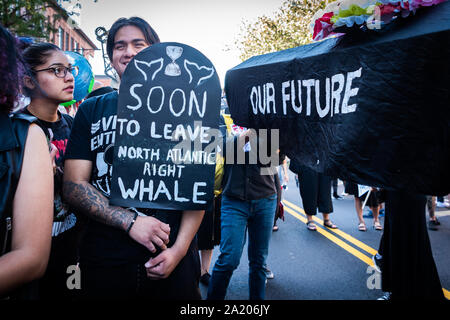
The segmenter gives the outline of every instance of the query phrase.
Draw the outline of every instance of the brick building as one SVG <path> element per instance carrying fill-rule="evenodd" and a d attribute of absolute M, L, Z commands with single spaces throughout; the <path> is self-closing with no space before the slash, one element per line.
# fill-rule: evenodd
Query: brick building
<path fill-rule="evenodd" d="M 86 59 L 93 58 L 95 50 L 99 50 L 93 42 L 78 26 L 69 16 L 65 10 L 59 6 L 56 2 L 52 1 L 55 4 L 46 8 L 46 14 L 56 31 L 50 34 L 50 41 L 65 51 L 73 51 L 81 53 Z"/>

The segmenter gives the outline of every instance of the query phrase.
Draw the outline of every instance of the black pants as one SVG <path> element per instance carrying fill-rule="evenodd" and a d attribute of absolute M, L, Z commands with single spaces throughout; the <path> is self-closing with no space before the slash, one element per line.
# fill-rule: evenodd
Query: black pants
<path fill-rule="evenodd" d="M 69 301 L 75 299 L 77 291 L 75 290 L 70 290 L 67 285 L 67 281 L 70 275 L 67 273 L 68 267 L 77 265 L 78 261 L 78 252 L 77 248 L 78 242 L 78 235 L 81 231 L 80 226 L 78 225 L 57 236 L 52 238 L 51 251 L 46 271 L 43 277 L 39 281 L 39 299 L 48 301 L 61 300 Z"/>
<path fill-rule="evenodd" d="M 384 231 L 379 252 L 383 256 L 382 275 L 382 291 L 392 292 L 392 299 L 444 299 L 443 292 L 433 257 L 425 219 L 425 211 L 426 197 L 422 195 L 415 195 L 407 192 L 393 191 L 386 191 L 386 198 Z"/>
<path fill-rule="evenodd" d="M 98 266 L 86 264 L 80 264 L 81 274 L 81 286 L 80 299 L 122 299 L 171 300 L 201 300 L 201 294 L 199 289 L 200 265 L 197 245 L 195 240 L 194 240 L 185 256 L 167 279 L 157 280 L 151 280 L 147 278 L 144 263 L 138 264 L 131 264 L 116 266 Z"/>
<path fill-rule="evenodd" d="M 332 179 L 333 195 L 337 196 L 338 186 L 338 179 L 336 178 L 337 179 Z"/>
<path fill-rule="evenodd" d="M 331 195 L 331 178 L 322 174 L 316 172 L 311 169 L 304 167 L 303 166 L 299 174 L 299 187 L 303 205 L 306 214 L 311 215 L 316 215 L 318 209 L 322 213 L 329 213 L 333 212 L 333 209 Z"/>
<path fill-rule="evenodd" d="M 221 234 L 221 201 L 222 195 L 214 196 L 214 198 L 209 204 L 197 233 L 198 245 L 198 250 L 212 250 L 216 246 L 220 244 Z"/>

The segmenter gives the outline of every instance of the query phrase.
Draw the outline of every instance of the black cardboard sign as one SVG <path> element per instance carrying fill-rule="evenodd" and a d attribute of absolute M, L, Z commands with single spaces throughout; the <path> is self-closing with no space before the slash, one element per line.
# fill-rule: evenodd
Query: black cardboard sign
<path fill-rule="evenodd" d="M 149 47 L 134 57 L 127 67 L 122 78 L 119 93 L 112 188 L 110 202 L 115 205 L 134 207 L 179 210 L 204 209 L 208 200 L 213 196 L 215 161 L 215 149 L 209 147 L 211 142 L 210 129 L 217 129 L 219 125 L 221 91 L 219 79 L 212 63 L 201 53 L 192 47 L 178 43 L 160 43 Z"/>

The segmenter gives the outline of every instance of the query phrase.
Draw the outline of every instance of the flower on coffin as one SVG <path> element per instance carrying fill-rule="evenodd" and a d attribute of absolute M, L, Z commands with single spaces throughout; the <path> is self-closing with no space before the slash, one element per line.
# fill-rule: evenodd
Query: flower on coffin
<path fill-rule="evenodd" d="M 313 35 L 313 39 L 315 39 L 319 37 L 321 38 L 325 38 L 329 36 L 332 32 L 333 27 L 332 29 L 333 24 L 330 20 L 333 15 L 333 12 L 330 12 L 326 13 L 321 17 L 316 20 L 315 21 Z"/>
<path fill-rule="evenodd" d="M 380 28 L 399 17 L 407 17 L 412 12 L 414 13 L 418 8 L 436 5 L 448 0 L 341 0 L 330 3 L 325 9 L 319 11 L 314 15 L 310 25 L 310 30 L 315 41 L 321 40 L 336 34 L 333 29 L 339 28 L 341 29 L 344 27 L 350 28 L 355 25 L 372 29 L 374 25 L 378 24 Z"/>

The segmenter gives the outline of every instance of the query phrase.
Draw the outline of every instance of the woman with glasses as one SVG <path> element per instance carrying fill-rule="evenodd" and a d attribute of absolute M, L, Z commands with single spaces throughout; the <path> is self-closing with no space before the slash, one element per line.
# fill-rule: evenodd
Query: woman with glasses
<path fill-rule="evenodd" d="M 50 43 L 36 43 L 28 47 L 23 53 L 24 59 L 28 67 L 27 74 L 24 78 L 24 94 L 30 97 L 30 104 L 21 111 L 38 118 L 38 123 L 44 131 L 51 145 L 54 171 L 54 219 L 52 233 L 52 247 L 47 270 L 39 285 L 39 294 L 41 299 L 67 299 L 71 296 L 66 284 L 68 277 L 67 270 L 74 270 L 68 267 L 77 265 L 77 235 L 79 230 L 76 217 L 62 200 L 62 183 L 64 159 L 64 155 L 72 125 L 72 119 L 69 115 L 58 112 L 58 108 L 61 103 L 72 100 L 75 82 L 74 77 L 78 74 L 78 69 L 70 64 L 66 54 L 56 46 Z"/>

